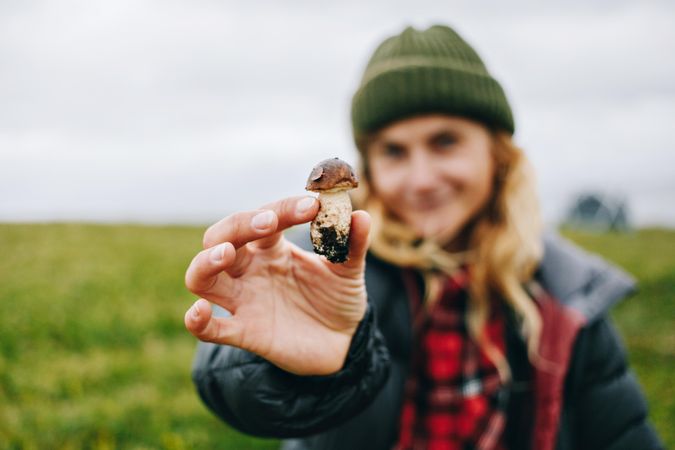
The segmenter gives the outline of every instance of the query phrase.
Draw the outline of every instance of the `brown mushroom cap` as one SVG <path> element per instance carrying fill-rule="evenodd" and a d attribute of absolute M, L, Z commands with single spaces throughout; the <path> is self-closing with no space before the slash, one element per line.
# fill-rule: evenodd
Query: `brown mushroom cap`
<path fill-rule="evenodd" d="M 317 192 L 331 190 L 345 190 L 358 187 L 358 180 L 351 166 L 345 162 L 336 157 L 335 158 L 327 159 L 319 163 L 313 168 L 306 185 L 306 190 Z"/>

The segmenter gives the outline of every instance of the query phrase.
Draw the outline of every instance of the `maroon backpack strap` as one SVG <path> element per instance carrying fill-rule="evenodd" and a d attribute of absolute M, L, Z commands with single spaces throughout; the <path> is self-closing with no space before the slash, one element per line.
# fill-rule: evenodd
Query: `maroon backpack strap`
<path fill-rule="evenodd" d="M 534 423 L 532 448 L 540 450 L 553 450 L 556 444 L 562 407 L 564 383 L 569 367 L 574 343 L 580 330 L 586 322 L 585 317 L 579 312 L 563 305 L 541 289 L 537 289 L 536 299 L 542 321 L 542 329 L 539 346 L 539 356 L 544 360 L 544 364 L 534 367 Z"/>

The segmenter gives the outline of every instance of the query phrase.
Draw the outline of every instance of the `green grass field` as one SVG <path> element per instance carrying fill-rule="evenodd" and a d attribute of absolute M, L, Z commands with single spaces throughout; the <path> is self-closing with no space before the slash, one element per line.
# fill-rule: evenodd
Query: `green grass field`
<path fill-rule="evenodd" d="M 203 228 L 188 227 L 105 226 L 73 224 L 41 225 L 0 225 L 0 449 L 107 449 L 276 448 L 277 442 L 246 437 L 227 428 L 210 415 L 198 400 L 190 380 L 190 367 L 195 341 L 183 328 L 182 315 L 194 299 L 183 287 L 183 274 L 193 255 L 199 250 Z M 611 235 L 567 234 L 582 246 L 601 254 L 623 266 L 640 280 L 641 292 L 615 309 L 614 317 L 625 338 L 635 370 L 643 384 L 652 409 L 652 420 L 668 446 L 675 447 L 675 390 L 672 382 L 675 366 L 675 318 L 673 302 L 675 291 L 675 230 L 644 230 L 633 234 Z"/>

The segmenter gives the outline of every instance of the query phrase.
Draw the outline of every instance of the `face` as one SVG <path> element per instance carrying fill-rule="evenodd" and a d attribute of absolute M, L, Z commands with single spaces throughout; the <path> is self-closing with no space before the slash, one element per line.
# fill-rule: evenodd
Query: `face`
<path fill-rule="evenodd" d="M 464 118 L 441 115 L 426 115 L 398 121 L 381 130 L 368 147 L 367 154 L 372 190 L 394 216 L 411 227 L 422 237 L 442 237 L 446 239 L 454 237 L 477 215 L 490 199 L 493 183 L 494 163 L 491 151 L 492 140 L 489 130 L 481 124 Z"/>

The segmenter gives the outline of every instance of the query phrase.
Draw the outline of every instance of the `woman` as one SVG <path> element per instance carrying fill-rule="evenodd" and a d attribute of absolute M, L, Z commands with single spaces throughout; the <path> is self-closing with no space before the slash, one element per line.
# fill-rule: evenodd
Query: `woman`
<path fill-rule="evenodd" d="M 632 290 L 632 281 L 617 269 L 555 237 L 541 236 L 533 177 L 523 154 L 512 142 L 514 123 L 507 99 L 474 50 L 449 27 L 436 26 L 422 32 L 409 28 L 383 42 L 373 54 L 352 103 L 352 123 L 362 169 L 362 189 L 356 201 L 364 210 L 353 212 L 349 261 L 335 265 L 287 241 L 280 232 L 291 226 L 312 220 L 319 208 L 313 197 L 288 198 L 256 210 L 232 214 L 209 228 L 204 237 L 204 250 L 195 257 L 186 274 L 186 286 L 201 297 L 184 316 L 187 329 L 201 340 L 192 375 L 202 398 L 213 411 L 238 430 L 255 435 L 286 438 L 284 448 L 341 449 L 433 448 L 438 449 L 652 449 L 661 445 L 646 420 L 646 407 L 636 381 L 627 370 L 624 350 L 605 316 L 609 307 Z M 231 313 L 228 318 L 213 315 L 211 302 Z"/>

